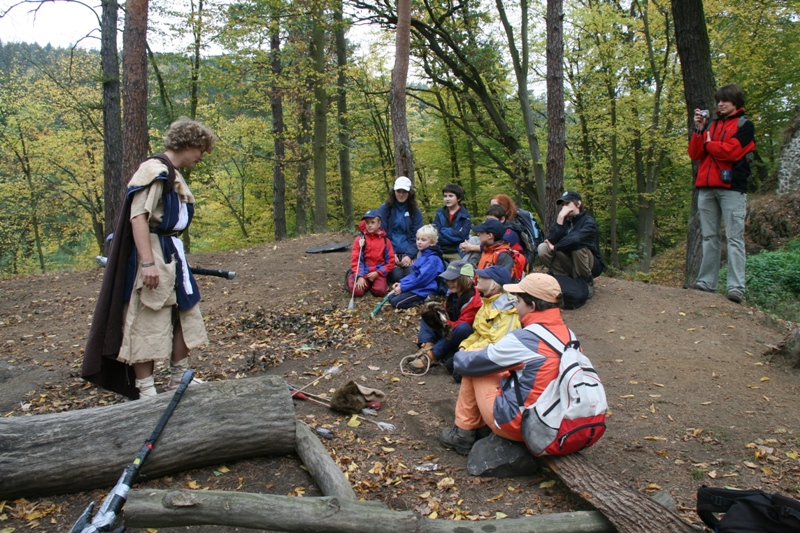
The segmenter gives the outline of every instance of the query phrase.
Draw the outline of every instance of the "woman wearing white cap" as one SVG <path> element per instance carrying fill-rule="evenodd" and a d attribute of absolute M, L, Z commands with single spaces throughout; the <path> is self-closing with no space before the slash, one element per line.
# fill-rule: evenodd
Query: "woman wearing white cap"
<path fill-rule="evenodd" d="M 387 200 L 379 208 L 382 227 L 385 231 L 394 248 L 396 263 L 387 280 L 390 286 L 404 277 L 411 273 L 414 260 L 417 254 L 416 239 L 417 232 L 423 225 L 422 213 L 417 204 L 415 191 L 411 181 L 408 177 L 402 176 L 397 178 Z"/>

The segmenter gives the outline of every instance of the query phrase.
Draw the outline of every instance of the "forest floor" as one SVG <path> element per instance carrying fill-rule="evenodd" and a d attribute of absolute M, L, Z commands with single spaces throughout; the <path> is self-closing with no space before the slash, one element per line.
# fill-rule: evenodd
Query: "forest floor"
<path fill-rule="evenodd" d="M 324 396 L 351 379 L 386 392 L 388 397 L 377 417 L 396 426 L 394 433 L 381 432 L 373 425 L 348 426 L 349 418 L 311 402 L 295 401 L 296 417 L 314 427 L 330 428 L 335 438 L 323 441 L 362 498 L 442 519 L 491 519 L 592 508 L 569 490 L 548 470 L 527 478 L 473 478 L 466 473 L 466 458 L 440 447 L 437 435 L 452 424 L 459 385 L 439 366 L 423 377 L 402 376 L 397 365 L 402 356 L 414 352 L 419 319 L 414 311 L 396 312 L 386 305 L 375 321 L 368 316 L 379 300 L 370 296 L 356 300 L 355 311 L 346 311 L 350 296 L 342 288 L 350 253 L 305 254 L 308 247 L 335 242 L 351 242 L 352 237 L 327 233 L 233 252 L 191 255 L 192 265 L 237 271 L 235 280 L 199 277 L 210 344 L 194 352 L 194 364 L 203 380 L 241 379 L 264 373 L 279 375 L 296 386 L 306 385 L 338 361 L 343 370 L 307 390 Z M 605 383 L 610 409 L 607 432 L 597 445 L 583 453 L 596 467 L 645 495 L 667 490 L 688 522 L 699 523 L 693 511 L 696 491 L 700 485 L 758 488 L 800 497 L 800 401 L 797 371 L 781 360 L 770 361 L 764 354 L 787 334 L 787 326 L 746 305 L 735 305 L 720 295 L 603 277 L 596 281 L 596 295 L 581 309 L 562 313 Z M 0 416 L 28 416 L 120 402 L 126 399 L 90 385 L 78 378 L 83 350 L 103 272 L 99 269 L 0 279 Z M 139 484 L 151 488 L 204 488 L 314 497 L 321 494 L 296 457 L 265 457 L 188 471 Z M 89 501 L 102 501 L 109 487 L 88 492 L 0 502 L 0 533 L 68 530 Z M 234 528 L 204 526 L 160 531 L 229 532 Z M 426 463 L 438 464 L 437 471 L 417 468 Z M 163 389 L 165 376 L 159 373 L 156 386 Z"/>

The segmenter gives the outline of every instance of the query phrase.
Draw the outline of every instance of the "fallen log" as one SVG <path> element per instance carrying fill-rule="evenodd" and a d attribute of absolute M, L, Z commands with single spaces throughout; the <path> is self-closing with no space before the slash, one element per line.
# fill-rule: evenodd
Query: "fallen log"
<path fill-rule="evenodd" d="M 324 495 L 337 497 L 341 500 L 349 500 L 354 501 L 358 499 L 349 481 L 330 456 L 326 449 L 314 433 L 305 423 L 298 421 L 296 425 L 296 450 L 303 463 L 307 468 Z"/>
<path fill-rule="evenodd" d="M 220 491 L 201 491 L 135 490 L 130 492 L 124 516 L 124 523 L 127 527 L 146 528 L 177 527 L 197 525 L 216 525 L 285 532 L 346 533 L 476 533 L 488 531 L 500 533 L 611 533 L 616 530 L 601 513 L 594 511 L 549 514 L 520 518 L 486 521 L 433 520 L 410 511 L 394 511 L 365 502 L 344 500 L 330 497 L 307 498 Z"/>
<path fill-rule="evenodd" d="M 662 506 L 646 496 L 621 484 L 615 479 L 594 467 L 587 458 L 579 454 L 557 457 L 542 457 L 549 468 L 574 492 L 583 498 L 607 517 L 620 533 L 639 533 L 643 531 L 657 531 L 661 533 L 693 533 L 697 531 L 678 515 Z"/>
<path fill-rule="evenodd" d="M 54 414 L 0 419 L 0 500 L 84 491 L 113 485 L 144 443 L 173 395 L 161 394 L 154 398 L 96 408 Z M 141 476 L 153 478 L 176 472 L 250 457 L 293 453 L 295 445 L 295 412 L 284 381 L 278 375 L 191 386 L 184 395 L 142 470 Z"/>

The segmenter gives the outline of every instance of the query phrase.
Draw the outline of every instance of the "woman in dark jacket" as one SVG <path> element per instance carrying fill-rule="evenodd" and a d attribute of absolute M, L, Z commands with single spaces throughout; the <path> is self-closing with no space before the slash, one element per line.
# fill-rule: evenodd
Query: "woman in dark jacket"
<path fill-rule="evenodd" d="M 417 232 L 423 225 L 422 213 L 417 204 L 415 191 L 409 178 L 402 176 L 397 178 L 387 200 L 380 207 L 381 226 L 384 230 L 394 249 L 396 262 L 395 267 L 389 274 L 387 282 L 391 285 L 411 273 L 414 260 L 417 254 L 416 237 Z"/>

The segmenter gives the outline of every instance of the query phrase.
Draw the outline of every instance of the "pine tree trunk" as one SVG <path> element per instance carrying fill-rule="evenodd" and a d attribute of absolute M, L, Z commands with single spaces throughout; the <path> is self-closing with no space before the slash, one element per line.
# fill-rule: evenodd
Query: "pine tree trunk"
<path fill-rule="evenodd" d="M 126 12 L 123 36 L 123 112 L 124 116 L 123 127 L 123 180 L 127 183 L 141 162 L 149 155 L 149 137 L 147 123 L 147 61 L 146 46 L 148 11 L 148 0 L 129 0 L 126 4 Z"/>
<path fill-rule="evenodd" d="M 312 56 L 315 67 L 314 96 L 314 137 L 313 144 L 314 192 L 315 199 L 314 212 L 314 231 L 319 233 L 327 231 L 327 177 L 326 173 L 327 159 L 327 96 L 325 88 L 325 29 L 323 17 L 324 13 L 322 0 L 314 0 L 312 48 Z"/>
<path fill-rule="evenodd" d="M 296 207 L 295 214 L 296 234 L 300 236 L 308 233 L 308 210 L 309 206 L 308 189 L 308 180 L 310 172 L 310 156 L 312 108 L 311 99 L 301 94 L 299 103 L 300 111 L 300 127 L 297 140 L 298 150 L 298 163 L 296 189 Z M 308 77 L 306 85 L 309 94 L 313 92 L 313 80 Z"/>
<path fill-rule="evenodd" d="M 694 109 L 714 109 L 714 94 L 716 85 L 712 69 L 710 47 L 702 0 L 671 0 L 673 18 L 675 27 L 676 45 L 680 60 L 684 84 L 684 93 L 687 106 L 687 129 L 690 137 L 693 126 Z M 687 244 L 685 274 L 685 284 L 690 284 L 696 279 L 702 257 L 702 237 L 697 206 L 698 190 L 693 190 L 691 214 L 687 230 Z M 697 165 L 693 166 L 692 187 L 696 175 Z"/>
<path fill-rule="evenodd" d="M 343 18 L 343 9 L 341 0 L 336 3 L 334 14 L 335 36 L 338 72 L 337 79 L 338 96 L 337 102 L 339 153 L 339 167 L 341 179 L 344 226 L 345 230 L 350 231 L 354 230 L 354 211 L 350 162 L 350 134 L 347 110 L 347 45 L 345 37 L 345 26 Z"/>
<path fill-rule="evenodd" d="M 285 176 L 284 172 L 285 158 L 285 148 L 284 125 L 282 92 L 279 86 L 282 70 L 282 62 L 280 50 L 280 26 L 278 17 L 273 17 L 271 22 L 273 26 L 270 38 L 270 57 L 272 77 L 270 92 L 270 99 L 272 115 L 272 131 L 274 143 L 273 180 L 273 219 L 275 240 L 280 241 L 287 237 L 285 194 Z"/>
<path fill-rule="evenodd" d="M 547 0 L 547 13 L 546 17 L 547 35 L 546 61 L 547 65 L 547 102 L 548 124 L 548 144 L 546 170 L 546 180 L 547 184 L 544 207 L 546 227 L 555 222 L 558 214 L 558 208 L 557 201 L 563 189 L 563 179 L 565 159 L 565 121 L 563 79 L 563 0 Z"/>
<path fill-rule="evenodd" d="M 410 46 L 411 0 L 397 0 L 397 23 L 395 64 L 392 72 L 390 101 L 391 102 L 392 131 L 394 146 L 395 169 L 397 176 L 406 176 L 414 182 L 414 164 L 406 118 L 406 97 L 405 93 L 409 62 Z"/>
<path fill-rule="evenodd" d="M 103 74 L 103 114 L 104 148 L 103 170 L 104 174 L 104 228 L 98 238 L 103 239 L 114 230 L 114 226 L 123 201 L 126 184 L 123 178 L 122 163 L 122 136 L 119 65 L 117 43 L 117 26 L 119 5 L 116 0 L 102 0 L 101 36 L 101 63 Z M 104 242 L 99 242 L 101 255 L 106 255 Z"/>

